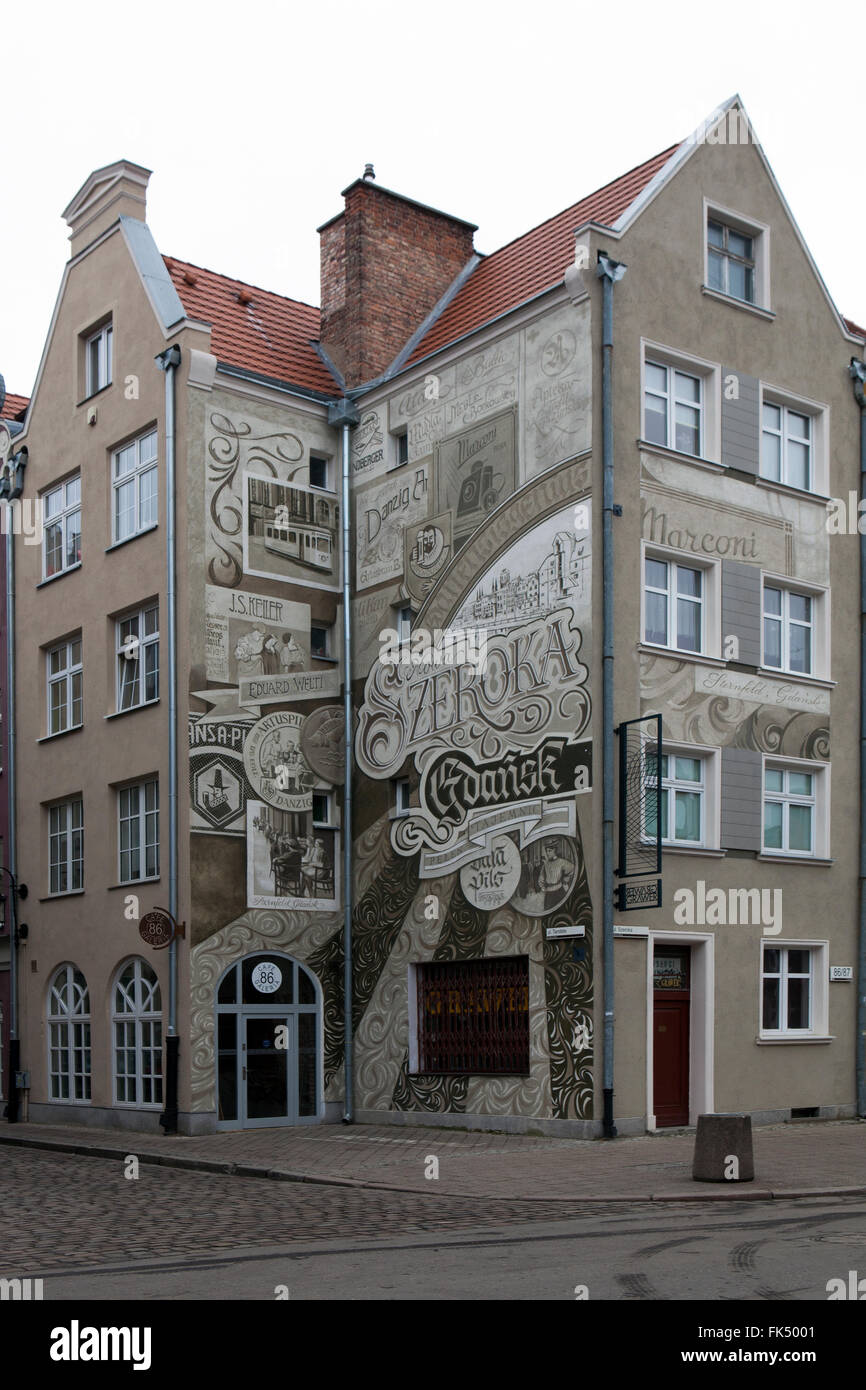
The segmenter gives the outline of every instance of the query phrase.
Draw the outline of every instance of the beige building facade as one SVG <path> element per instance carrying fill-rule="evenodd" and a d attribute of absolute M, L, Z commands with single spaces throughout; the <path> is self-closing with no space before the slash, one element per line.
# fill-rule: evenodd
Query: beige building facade
<path fill-rule="evenodd" d="M 322 226 L 322 312 L 161 255 L 145 222 L 147 171 L 125 162 L 94 173 L 67 209 L 72 251 L 26 422 L 26 495 L 42 500 L 43 545 L 16 546 L 17 874 L 30 885 L 27 939 L 17 944 L 21 1049 L 30 1118 L 155 1129 L 173 1105 L 165 1087 L 168 1036 L 178 1039 L 177 1127 L 184 1132 L 356 1119 L 598 1136 L 603 1093 L 603 321 L 599 255 L 627 267 L 613 289 L 614 723 L 662 717 L 637 737 L 640 808 L 627 778 L 616 807 L 645 907 L 614 910 L 614 1123 L 621 1134 L 692 1123 L 705 1111 L 749 1111 L 757 1121 L 855 1114 L 859 772 L 859 545 L 830 502 L 859 488 L 859 418 L 848 369 L 865 338 L 836 311 L 744 116 L 734 139 L 684 141 L 487 258 L 475 252 L 471 226 L 362 179 L 344 190 L 344 211 Z M 176 459 L 176 886 L 171 882 L 169 457 Z M 343 582 L 351 601 L 352 806 L 345 799 Z M 186 933 L 165 951 L 142 939 L 142 919 L 172 897 Z M 346 1092 L 343 993 L 347 898 L 351 929 L 353 1067 Z M 349 575 L 343 575 L 343 450 L 349 446 Z M 652 873 L 652 844 L 661 837 L 661 873 Z M 343 834 L 352 810 L 348 881 Z"/>

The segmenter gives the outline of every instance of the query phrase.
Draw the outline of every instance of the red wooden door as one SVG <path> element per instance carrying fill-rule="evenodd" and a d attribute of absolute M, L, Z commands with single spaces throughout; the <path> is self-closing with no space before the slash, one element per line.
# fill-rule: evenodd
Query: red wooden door
<path fill-rule="evenodd" d="M 690 993 L 689 988 L 689 951 L 660 946 L 656 949 L 654 965 L 653 1040 L 653 1110 L 658 1128 L 689 1124 Z"/>

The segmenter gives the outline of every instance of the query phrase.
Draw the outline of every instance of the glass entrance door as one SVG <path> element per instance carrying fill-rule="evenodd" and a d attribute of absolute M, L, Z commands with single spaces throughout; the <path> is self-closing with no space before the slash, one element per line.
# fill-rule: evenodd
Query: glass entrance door
<path fill-rule="evenodd" d="M 238 961 L 223 974 L 217 987 L 215 1041 L 216 1045 L 217 1129 L 318 1123 L 322 1107 L 320 1012 L 315 978 L 304 966 L 279 952 L 253 954 Z"/>
<path fill-rule="evenodd" d="M 246 1016 L 244 1020 L 245 1029 L 243 1067 L 245 1106 L 245 1121 L 247 1125 L 276 1123 L 287 1120 L 292 1113 L 289 1081 L 291 1072 L 289 1061 L 295 1057 L 293 1034 L 294 1019 L 288 1014 L 268 1016 Z"/>

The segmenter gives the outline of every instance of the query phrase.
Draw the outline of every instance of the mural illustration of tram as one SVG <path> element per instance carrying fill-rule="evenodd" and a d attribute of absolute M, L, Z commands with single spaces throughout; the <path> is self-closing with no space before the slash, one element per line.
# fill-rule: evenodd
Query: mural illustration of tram
<path fill-rule="evenodd" d="M 330 530 L 311 524 L 293 522 L 287 525 L 278 525 L 274 522 L 266 522 L 264 526 L 264 550 L 295 560 L 305 566 L 328 573 L 332 572 L 332 542 Z"/>

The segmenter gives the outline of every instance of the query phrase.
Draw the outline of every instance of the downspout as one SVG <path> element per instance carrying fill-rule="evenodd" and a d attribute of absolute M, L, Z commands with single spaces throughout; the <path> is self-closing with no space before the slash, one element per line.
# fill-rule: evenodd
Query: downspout
<path fill-rule="evenodd" d="M 614 722 L 613 699 L 614 627 L 614 551 L 612 522 L 614 513 L 614 456 L 612 378 L 613 334 L 613 285 L 626 273 L 626 266 L 599 252 L 596 274 L 602 281 L 603 300 L 602 349 L 603 481 L 602 567 L 603 571 L 602 761 L 603 777 L 603 998 L 604 1020 L 603 1043 L 603 1137 L 610 1139 L 616 1137 L 613 1113 L 614 1052 L 614 947 L 613 924 L 614 870 Z"/>
<path fill-rule="evenodd" d="M 180 346 L 174 345 L 155 357 L 157 367 L 165 373 L 166 501 L 167 529 L 167 635 L 168 657 L 169 784 L 168 795 L 169 825 L 168 910 L 173 920 L 177 920 L 178 902 L 178 780 L 177 757 L 177 606 L 176 583 L 176 440 L 175 375 L 181 360 Z M 173 935 L 169 947 L 169 1017 L 166 1041 L 166 1085 L 165 1108 L 159 1119 L 165 1134 L 177 1134 L 178 1121 L 179 1039 L 177 1032 L 177 937 Z"/>
<path fill-rule="evenodd" d="M 866 535 L 858 523 L 860 566 L 860 772 L 859 923 L 855 1062 L 857 1115 L 866 1119 Z M 866 391 L 866 362 L 853 358 L 849 368 L 856 400 L 860 408 L 860 498 L 866 497 Z"/>
<path fill-rule="evenodd" d="M 15 589 L 13 517 L 7 514 L 7 527 L 5 541 L 6 583 L 6 661 L 7 715 L 6 738 L 8 817 L 7 867 L 10 879 L 7 893 L 10 960 L 9 1084 L 6 1116 L 9 1123 L 18 1122 L 19 1095 L 15 1077 L 21 1069 L 19 1027 L 18 978 L 18 933 L 16 892 L 17 878 L 15 714 Z M 27 453 L 26 445 L 10 458 L 7 475 L 3 482 L 3 495 L 8 510 L 14 497 L 19 496 L 24 486 L 18 471 L 26 465 Z"/>
<path fill-rule="evenodd" d="M 344 725 L 345 751 L 345 771 L 343 817 L 344 940 L 344 1042 L 345 1098 L 343 1121 L 348 1124 L 354 1122 L 354 1057 L 352 1023 L 352 917 L 353 907 L 352 874 L 352 797 L 353 751 L 352 668 L 352 640 L 350 581 L 349 477 L 350 465 L 350 436 L 348 423 L 344 423 L 342 431 L 342 569 L 343 593 Z"/>
<path fill-rule="evenodd" d="M 331 426 L 342 425 L 342 487 L 341 498 L 344 700 L 344 742 L 345 772 L 342 822 L 343 846 L 343 888 L 344 910 L 343 951 L 344 959 L 343 992 L 344 1066 L 345 1091 L 343 1123 L 354 1123 L 354 1058 L 352 1020 L 352 976 L 353 966 L 352 943 L 353 891 L 352 856 L 353 764 L 352 647 L 350 513 L 350 428 L 359 421 L 358 408 L 347 396 L 329 407 L 328 421 Z"/>

